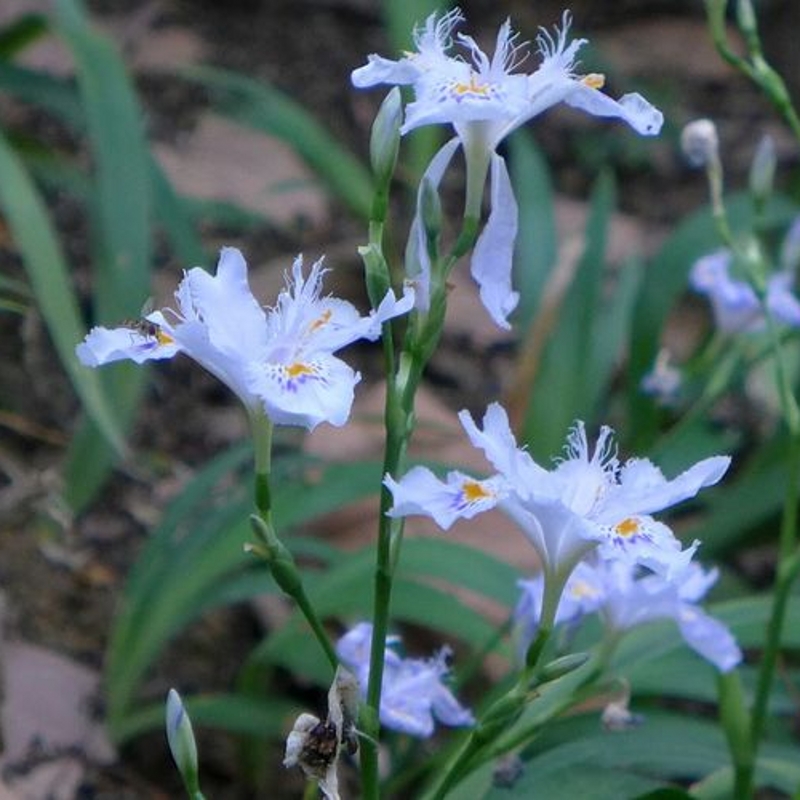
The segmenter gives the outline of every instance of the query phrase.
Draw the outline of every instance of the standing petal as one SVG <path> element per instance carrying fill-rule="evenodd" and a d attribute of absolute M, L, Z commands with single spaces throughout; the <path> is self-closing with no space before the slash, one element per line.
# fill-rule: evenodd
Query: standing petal
<path fill-rule="evenodd" d="M 521 497 L 527 497 L 533 486 L 550 479 L 549 473 L 535 463 L 528 453 L 518 447 L 505 410 L 499 403 L 493 402 L 488 406 L 483 419 L 483 430 L 479 429 L 468 411 L 462 410 L 459 414 L 459 419 L 472 444 L 483 452 L 488 461 L 502 474 Z"/>
<path fill-rule="evenodd" d="M 706 614 L 701 610 L 688 604 L 683 604 L 678 614 L 677 619 L 681 634 L 688 645 L 704 658 L 712 663 L 722 672 L 728 672 L 741 662 L 743 656 L 741 650 L 732 634 L 724 624 Z"/>
<path fill-rule="evenodd" d="M 412 283 L 415 291 L 415 307 L 425 314 L 428 310 L 430 303 L 430 288 L 431 266 L 424 223 L 422 219 L 422 186 L 426 180 L 434 190 L 437 190 L 446 169 L 459 145 L 459 138 L 453 138 L 437 152 L 426 169 L 420 182 L 420 190 L 417 196 L 417 209 L 409 233 L 405 257 L 407 276 Z"/>

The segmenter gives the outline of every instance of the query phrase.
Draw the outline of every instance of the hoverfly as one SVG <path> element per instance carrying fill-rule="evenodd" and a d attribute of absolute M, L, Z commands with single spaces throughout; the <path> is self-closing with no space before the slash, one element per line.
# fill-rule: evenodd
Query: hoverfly
<path fill-rule="evenodd" d="M 146 318 L 152 312 L 154 305 L 153 298 L 149 297 L 145 302 L 142 307 L 138 317 L 125 319 L 120 322 L 120 326 L 129 330 L 147 339 L 154 339 L 161 343 L 166 334 L 162 333 L 160 326 Z"/>

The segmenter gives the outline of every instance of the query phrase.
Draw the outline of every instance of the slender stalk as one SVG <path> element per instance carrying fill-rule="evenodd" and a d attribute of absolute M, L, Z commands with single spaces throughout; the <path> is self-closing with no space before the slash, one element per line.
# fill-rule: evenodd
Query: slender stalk
<path fill-rule="evenodd" d="M 788 482 L 781 527 L 780 552 L 776 575 L 772 608 L 767 627 L 766 639 L 758 675 L 751 725 L 753 748 L 757 751 L 763 733 L 775 670 L 780 647 L 787 606 L 791 595 L 791 590 L 800 568 L 800 551 L 796 545 L 797 525 L 798 483 L 800 479 L 800 438 L 796 434 L 791 440 L 788 467 Z"/>
<path fill-rule="evenodd" d="M 525 664 L 515 684 L 488 708 L 444 770 L 441 779 L 425 800 L 440 800 L 473 770 L 486 751 L 504 731 L 508 730 L 520 717 L 539 683 L 542 669 L 541 658 L 552 635 L 558 603 L 570 570 L 566 570 L 563 574 L 547 570 L 545 574 L 545 586 L 539 625 L 536 637 L 526 652 Z"/>
<path fill-rule="evenodd" d="M 387 382 L 385 409 L 386 438 L 382 474 L 399 475 L 404 466 L 408 444 L 414 428 L 414 409 L 416 393 L 426 365 L 441 337 L 446 307 L 446 276 L 460 255 L 473 245 L 477 234 L 477 219 L 465 218 L 461 233 L 452 252 L 444 259 L 436 259 L 431 271 L 436 279 L 432 281 L 430 305 L 427 315 L 416 315 L 407 329 L 402 353 L 396 362 L 391 339 L 384 339 Z M 380 731 L 379 713 L 384 669 L 385 643 L 388 631 L 393 578 L 400 555 L 405 521 L 387 516 L 393 502 L 391 492 L 382 485 L 376 554 L 369 677 L 365 710 L 361 722 L 365 735 L 362 739 L 361 765 L 362 791 L 365 800 L 375 800 L 379 797 L 378 746 Z M 371 224 L 369 249 L 381 253 L 383 225 Z"/>
<path fill-rule="evenodd" d="M 270 480 L 271 466 L 272 423 L 262 411 L 255 411 L 250 414 L 251 428 L 254 444 L 254 459 L 255 469 L 254 496 L 257 513 L 251 517 L 251 526 L 258 542 L 249 546 L 249 550 L 263 559 L 269 567 L 274 579 L 284 593 L 293 599 L 308 623 L 334 672 L 338 665 L 338 659 L 333 646 L 305 590 L 300 573 L 290 552 L 278 537 L 273 524 Z"/>
<path fill-rule="evenodd" d="M 385 645 L 388 630 L 393 574 L 392 540 L 402 535 L 402 523 L 387 516 L 392 503 L 391 493 L 382 485 L 380 501 L 380 511 L 374 582 L 374 592 L 369 677 L 366 700 L 368 712 L 363 716 L 362 723 L 365 735 L 362 739 L 361 766 L 363 797 L 368 800 L 379 797 L 379 782 L 377 756 L 380 731 L 379 714 L 384 667 Z M 385 474 L 390 473 L 395 474 L 403 459 L 406 447 L 406 437 L 402 432 L 405 427 L 403 416 L 398 400 L 396 387 L 393 382 L 387 388 L 385 416 L 386 420 L 386 441 L 383 466 Z"/>

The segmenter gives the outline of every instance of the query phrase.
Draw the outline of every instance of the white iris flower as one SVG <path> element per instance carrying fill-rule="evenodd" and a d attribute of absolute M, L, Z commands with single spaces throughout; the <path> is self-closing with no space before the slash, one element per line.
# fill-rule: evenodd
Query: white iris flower
<path fill-rule="evenodd" d="M 605 77 L 598 74 L 579 74 L 577 53 L 587 40 L 569 40 L 570 14 L 565 11 L 561 25 L 553 34 L 541 28 L 536 43 L 541 65 L 532 73 L 514 72 L 526 56 L 508 20 L 498 30 L 493 57 L 489 58 L 471 37 L 459 33 L 455 39 L 466 51 L 468 57 L 450 55 L 454 28 L 465 19 L 457 8 L 440 17 L 433 13 L 414 33 L 415 50 L 396 61 L 373 54 L 368 57 L 368 63 L 352 72 L 352 84 L 361 89 L 383 84 L 414 86 L 415 100 L 407 105 L 403 133 L 428 124 L 452 124 L 465 154 L 467 166 L 467 194 L 464 216 L 479 217 L 486 174 L 491 173 L 491 212 L 473 253 L 471 271 L 481 290 L 481 299 L 496 324 L 508 329 L 507 317 L 517 305 L 519 295 L 511 290 L 513 243 L 517 229 L 517 208 L 505 163 L 495 151 L 500 142 L 518 127 L 561 101 L 596 116 L 622 119 L 641 135 L 658 135 L 664 116 L 637 92 L 615 100 L 601 92 Z M 424 309 L 426 298 L 421 293 L 416 300 Z M 437 176 L 428 176 L 435 187 Z"/>
<path fill-rule="evenodd" d="M 414 467 L 400 482 L 387 475 L 384 482 L 394 496 L 390 516 L 427 515 L 445 530 L 458 518 L 468 518 L 497 505 L 516 522 L 538 552 L 544 572 L 561 582 L 589 551 L 596 550 L 600 557 L 644 566 L 670 577 L 685 568 L 699 543 L 695 542 L 684 550 L 669 528 L 650 515 L 694 496 L 700 489 L 717 483 L 728 469 L 730 458 L 722 455 L 704 459 L 670 481 L 648 459 L 632 459 L 620 465 L 611 440 L 612 430 L 603 426 L 593 453 L 589 448 L 583 423 L 578 422 L 568 436 L 564 455 L 550 471 L 538 465 L 526 451 L 517 447 L 505 410 L 495 402 L 488 407 L 480 430 L 466 410 L 458 415 L 473 445 L 481 449 L 499 473 L 483 481 L 452 471 L 443 482 L 425 467 Z"/>
<path fill-rule="evenodd" d="M 412 309 L 414 292 L 408 287 L 399 301 L 390 290 L 377 309 L 362 317 L 350 302 L 321 295 L 324 271 L 321 260 L 315 263 L 305 278 L 301 256 L 296 259 L 286 285 L 272 309 L 264 309 L 250 291 L 245 260 L 237 248 L 223 248 L 215 276 L 198 267 L 188 270 L 175 293 L 176 307 L 150 313 L 146 318 L 114 328 L 94 327 L 75 351 L 81 363 L 93 367 L 129 358 L 137 363 L 185 353 L 230 387 L 251 412 L 263 412 L 276 424 L 304 426 L 310 430 L 323 421 L 340 427 L 347 422 L 359 373 L 332 354 L 358 339 L 378 339 L 383 322 Z"/>

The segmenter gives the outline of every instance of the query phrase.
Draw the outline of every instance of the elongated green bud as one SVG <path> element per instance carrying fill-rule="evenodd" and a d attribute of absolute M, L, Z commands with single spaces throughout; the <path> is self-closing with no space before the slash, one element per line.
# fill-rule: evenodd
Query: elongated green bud
<path fill-rule="evenodd" d="M 750 190 L 756 203 L 763 204 L 768 200 L 772 192 L 774 177 L 776 169 L 776 154 L 774 141 L 770 135 L 764 135 L 757 146 L 751 166 L 749 177 Z"/>
<path fill-rule="evenodd" d="M 437 240 L 442 230 L 443 218 L 441 202 L 437 189 L 428 179 L 423 178 L 420 189 L 420 212 L 421 220 L 426 236 L 426 240 L 430 245 Z"/>
<path fill-rule="evenodd" d="M 757 33 L 757 21 L 755 12 L 751 0 L 738 0 L 736 14 L 739 27 L 742 32 L 746 34 L 753 34 Z"/>
<path fill-rule="evenodd" d="M 383 254 L 377 245 L 371 243 L 364 246 L 357 248 L 365 267 L 365 278 L 369 299 L 373 307 L 377 307 L 391 287 L 389 271 L 389 267 Z"/>
<path fill-rule="evenodd" d="M 560 657 L 544 665 L 537 677 L 537 685 L 544 684 L 558 679 L 577 669 L 585 664 L 589 660 L 590 656 L 587 652 L 579 652 Z"/>
<path fill-rule="evenodd" d="M 199 788 L 197 749 L 191 722 L 186 712 L 179 694 L 174 688 L 169 690 L 166 705 L 166 734 L 170 750 L 183 781 L 188 796 L 194 800 L 202 800 L 203 796 Z"/>
<path fill-rule="evenodd" d="M 386 96 L 377 114 L 372 127 L 370 143 L 370 151 L 371 165 L 378 187 L 383 188 L 388 184 L 394 172 L 397 160 L 401 136 L 400 131 L 402 123 L 402 102 L 399 88 L 394 87 Z"/>

